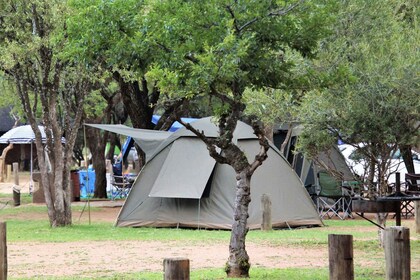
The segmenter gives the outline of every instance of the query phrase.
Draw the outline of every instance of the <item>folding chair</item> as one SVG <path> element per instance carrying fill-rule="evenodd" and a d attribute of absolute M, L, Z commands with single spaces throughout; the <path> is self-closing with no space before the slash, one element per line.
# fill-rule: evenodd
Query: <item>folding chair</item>
<path fill-rule="evenodd" d="M 127 197 L 128 193 L 132 186 L 133 182 L 130 177 L 124 175 L 120 175 L 122 176 L 112 174 L 111 177 L 111 199 L 114 200 L 117 198 L 123 198 Z"/>
<path fill-rule="evenodd" d="M 117 198 L 123 198 L 127 197 L 129 190 L 130 190 L 134 180 L 129 176 L 125 175 L 122 174 L 122 162 L 117 162 L 113 165 L 112 169 L 113 173 L 110 178 L 111 190 L 111 199 L 114 200 Z"/>
<path fill-rule="evenodd" d="M 325 216 L 329 218 L 336 216 L 342 220 L 351 215 L 350 204 L 351 206 L 351 199 L 350 194 L 345 191 L 342 187 L 340 182 L 338 181 L 325 171 L 320 171 L 317 176 L 318 178 L 318 191 L 316 199 L 317 203 L 317 207 L 319 214 L 320 218 L 324 218 Z M 342 213 L 340 216 L 340 212 Z"/>
<path fill-rule="evenodd" d="M 405 178 L 406 192 L 407 194 L 420 195 L 420 174 L 408 173 L 405 174 Z"/>

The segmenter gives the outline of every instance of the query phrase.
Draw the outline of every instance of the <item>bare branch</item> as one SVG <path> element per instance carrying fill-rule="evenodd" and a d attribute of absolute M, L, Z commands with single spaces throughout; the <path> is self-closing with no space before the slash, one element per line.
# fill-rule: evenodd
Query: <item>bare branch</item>
<path fill-rule="evenodd" d="M 248 172 L 249 175 L 252 175 L 257 168 L 263 163 L 263 161 L 267 159 L 267 154 L 269 147 L 269 143 L 267 139 L 264 134 L 264 130 L 262 128 L 261 124 L 254 120 L 253 122 L 252 120 L 252 127 L 254 131 L 254 133 L 258 138 L 260 146 L 260 150 L 258 154 L 255 157 L 254 162 L 251 163 Z"/>
<path fill-rule="evenodd" d="M 207 148 L 209 151 L 210 156 L 214 158 L 218 163 L 224 164 L 228 164 L 228 159 L 223 156 L 218 152 L 217 151 L 217 139 L 213 138 L 210 138 L 205 135 L 203 131 L 200 132 L 188 123 L 184 122 L 181 118 L 178 118 L 178 122 L 179 122 L 189 130 L 192 132 L 200 139 L 206 144 Z"/>

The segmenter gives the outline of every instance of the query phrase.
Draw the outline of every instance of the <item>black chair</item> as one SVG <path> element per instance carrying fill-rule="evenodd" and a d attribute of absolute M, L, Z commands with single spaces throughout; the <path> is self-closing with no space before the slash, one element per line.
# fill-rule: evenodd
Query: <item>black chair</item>
<path fill-rule="evenodd" d="M 406 173 L 405 176 L 405 183 L 406 189 L 405 191 L 407 194 L 420 195 L 420 174 L 408 173 Z"/>

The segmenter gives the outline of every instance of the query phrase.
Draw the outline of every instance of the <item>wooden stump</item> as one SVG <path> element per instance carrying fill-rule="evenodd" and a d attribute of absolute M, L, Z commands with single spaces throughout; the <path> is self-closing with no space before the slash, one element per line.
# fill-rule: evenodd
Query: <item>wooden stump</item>
<path fill-rule="evenodd" d="M 14 186 L 13 189 L 13 198 L 15 208 L 16 206 L 20 206 L 21 201 L 20 198 L 20 189 L 16 186 Z"/>
<path fill-rule="evenodd" d="M 420 234 L 420 201 L 416 201 L 414 202 L 415 204 L 415 229 L 417 234 Z"/>
<path fill-rule="evenodd" d="M 0 280 L 6 280 L 7 278 L 7 254 L 6 235 L 6 223 L 4 222 L 0 222 Z"/>
<path fill-rule="evenodd" d="M 19 164 L 16 162 L 14 162 L 13 165 L 13 169 L 14 181 L 14 185 L 18 186 L 19 184 Z"/>
<path fill-rule="evenodd" d="M 354 278 L 353 250 L 353 235 L 342 235 L 328 234 L 329 260 L 329 280 L 353 280 Z"/>
<path fill-rule="evenodd" d="M 386 279 L 391 280 L 407 280 L 411 279 L 410 270 L 411 261 L 410 256 L 410 244 L 409 229 L 404 227 L 390 227 L 385 229 L 385 237 L 384 235 L 385 247 L 386 275 Z"/>
<path fill-rule="evenodd" d="M 164 271 L 164 280 L 189 280 L 190 276 L 189 259 L 185 258 L 165 258 L 163 263 Z"/>
<path fill-rule="evenodd" d="M 268 231 L 268 230 L 272 230 L 272 218 L 271 209 L 272 203 L 270 198 L 267 194 L 263 194 L 261 197 L 261 201 L 262 219 L 261 230 Z"/>

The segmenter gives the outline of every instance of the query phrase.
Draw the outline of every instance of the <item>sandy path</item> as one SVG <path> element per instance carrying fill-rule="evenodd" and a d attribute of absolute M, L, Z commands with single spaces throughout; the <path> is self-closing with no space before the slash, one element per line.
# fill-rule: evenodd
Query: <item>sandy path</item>
<path fill-rule="evenodd" d="M 177 242 L 121 241 L 102 241 L 96 242 L 36 243 L 8 243 L 9 277 L 26 277 L 30 278 L 44 276 L 91 276 L 96 278 L 117 273 L 148 271 L 162 271 L 162 262 L 165 257 L 186 257 L 190 259 L 191 269 L 195 269 L 213 267 L 223 269 L 228 256 L 227 244 L 221 243 L 187 245 Z M 327 250 L 320 249 L 289 248 L 280 246 L 270 247 L 259 244 L 247 243 L 247 249 L 254 267 L 261 266 L 273 268 L 298 267 L 324 267 L 328 265 Z"/>

